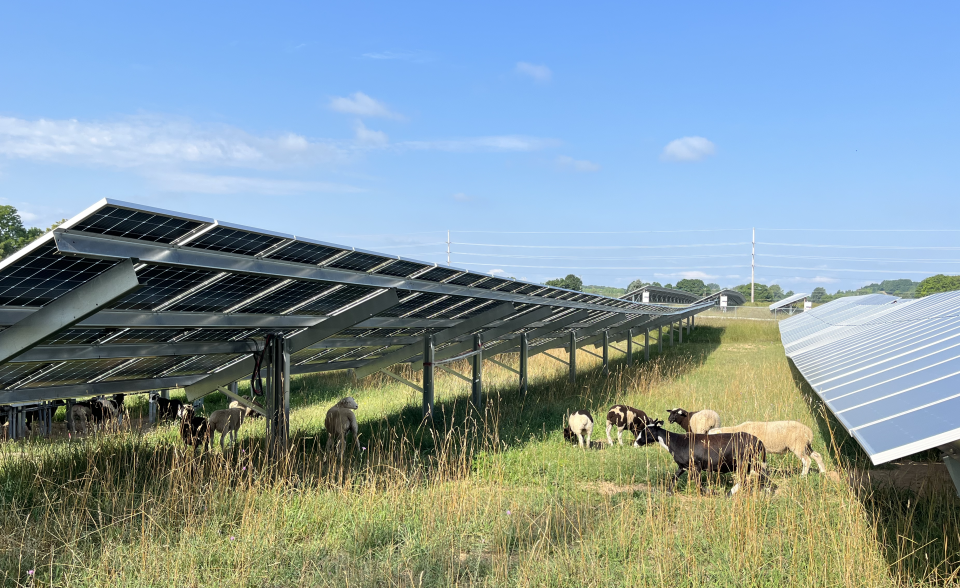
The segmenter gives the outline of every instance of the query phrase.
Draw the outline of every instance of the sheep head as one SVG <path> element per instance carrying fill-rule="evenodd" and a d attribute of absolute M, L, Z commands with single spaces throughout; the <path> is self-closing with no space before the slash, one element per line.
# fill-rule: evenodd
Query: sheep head
<path fill-rule="evenodd" d="M 353 397 L 346 397 L 342 399 L 337 403 L 338 407 L 346 408 L 352 410 L 358 410 L 358 405 Z"/>
<path fill-rule="evenodd" d="M 668 419 L 670 423 L 677 423 L 679 419 L 688 416 L 688 413 L 684 409 L 680 408 L 675 408 L 667 411 L 670 415 Z"/>
<path fill-rule="evenodd" d="M 187 420 L 191 419 L 194 415 L 194 407 L 189 404 L 183 404 L 178 408 L 177 417 L 181 419 Z"/>

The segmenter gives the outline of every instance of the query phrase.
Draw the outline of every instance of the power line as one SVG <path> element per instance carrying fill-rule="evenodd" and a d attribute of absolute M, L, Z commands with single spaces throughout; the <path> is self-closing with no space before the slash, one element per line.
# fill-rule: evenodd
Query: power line
<path fill-rule="evenodd" d="M 757 228 L 757 230 L 766 231 L 790 231 L 813 232 L 840 232 L 844 233 L 855 232 L 960 232 L 960 229 L 827 229 L 805 228 Z"/>
<path fill-rule="evenodd" d="M 960 263 L 960 260 L 948 260 L 927 258 L 925 259 L 903 259 L 881 258 L 864 258 L 842 257 L 816 256 L 801 256 L 762 254 L 763 257 L 779 258 L 798 259 L 820 260 L 841 261 L 876 262 L 903 263 L 929 262 L 942 263 Z"/>
<path fill-rule="evenodd" d="M 614 260 L 625 260 L 636 261 L 638 257 L 588 257 L 554 256 L 514 255 L 508 255 L 488 253 L 464 252 L 453 252 L 458 255 L 499 258 L 532 259 L 578 260 L 582 261 L 599 260 L 605 261 Z M 722 254 L 720 255 L 700 255 L 678 256 L 645 256 L 641 259 L 687 259 L 710 258 L 742 258 L 744 254 Z"/>
<path fill-rule="evenodd" d="M 875 273 L 898 274 L 919 274 L 932 275 L 949 272 L 930 271 L 922 270 L 898 270 L 876 269 L 868 269 L 864 270 L 858 269 L 836 268 L 821 268 L 801 267 L 777 266 L 757 265 L 758 268 L 798 270 L 822 272 L 826 273 L 835 272 Z"/>
<path fill-rule="evenodd" d="M 792 247 L 832 248 L 843 249 L 878 249 L 901 250 L 960 250 L 960 247 L 928 246 L 906 246 L 884 245 L 837 245 L 815 244 L 779 243 L 761 242 L 757 242 L 758 245 L 762 245 Z"/>
<path fill-rule="evenodd" d="M 454 233 L 506 234 L 639 234 L 662 233 L 684 233 L 707 232 L 724 232 L 747 231 L 747 228 L 736 228 L 732 229 L 690 229 L 668 230 L 617 231 L 502 231 L 480 230 L 453 230 Z"/>
<path fill-rule="evenodd" d="M 486 267 L 506 267 L 536 269 L 582 270 L 658 270 L 722 269 L 731 268 L 746 268 L 750 265 L 697 266 L 669 267 L 612 267 L 590 266 L 548 266 L 490 263 L 456 262 L 460 265 L 464 265 Z"/>
<path fill-rule="evenodd" d="M 545 249 L 573 249 L 596 250 L 623 249 L 656 249 L 679 248 L 711 247 L 726 246 L 735 246 L 748 245 L 750 242 L 730 243 L 688 244 L 666 245 L 618 245 L 586 246 L 556 245 L 519 245 L 452 242 L 456 245 L 477 246 L 483 247 Z"/>

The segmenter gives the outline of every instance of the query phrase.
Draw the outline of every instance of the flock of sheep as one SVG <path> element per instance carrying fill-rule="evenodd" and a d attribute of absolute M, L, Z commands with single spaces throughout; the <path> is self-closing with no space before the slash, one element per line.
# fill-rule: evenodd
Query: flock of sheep
<path fill-rule="evenodd" d="M 685 433 L 672 432 L 664 428 L 664 420 L 651 418 L 642 410 L 619 404 L 611 407 L 607 414 L 606 432 L 608 444 L 613 447 L 611 431 L 615 426 L 619 444 L 623 446 L 622 435 L 627 430 L 632 436 L 636 447 L 657 443 L 670 453 L 678 467 L 673 480 L 674 486 L 684 473 L 689 472 L 688 478 L 699 480 L 699 472 L 750 474 L 754 469 L 759 474 L 761 485 L 768 480 L 766 473 L 766 454 L 794 453 L 803 463 L 802 476 L 806 476 L 810 468 L 812 457 L 821 473 L 826 471 L 820 454 L 812 450 L 813 431 L 798 421 L 747 422 L 731 427 L 722 427 L 720 415 L 711 409 L 689 412 L 681 408 L 668 410 L 668 421 L 681 427 Z M 579 410 L 568 417 L 564 433 L 566 439 L 577 442 L 580 447 L 590 447 L 595 420 L 588 410 Z M 729 494 L 735 494 L 741 485 L 738 481 Z"/>

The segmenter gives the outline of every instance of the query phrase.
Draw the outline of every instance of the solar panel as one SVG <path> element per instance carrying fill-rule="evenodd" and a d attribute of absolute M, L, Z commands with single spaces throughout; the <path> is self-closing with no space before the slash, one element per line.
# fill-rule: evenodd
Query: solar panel
<path fill-rule="evenodd" d="M 770 305 L 769 307 L 770 311 L 785 307 L 809 297 L 809 294 L 803 293 L 799 293 L 785 298 Z"/>
<path fill-rule="evenodd" d="M 343 250 L 332 246 L 322 245 L 301 240 L 297 240 L 278 250 L 265 256 L 266 257 L 272 259 L 317 265 L 343 252 Z"/>
<path fill-rule="evenodd" d="M 417 279 L 435 282 L 441 282 L 461 272 L 458 270 L 450 268 L 436 267 L 418 276 Z"/>
<path fill-rule="evenodd" d="M 116 303 L 112 308 L 132 310 L 147 310 L 152 309 L 197 285 L 215 276 L 218 273 L 210 270 L 147 265 L 137 270 L 138 281 L 143 285 L 140 289 Z"/>
<path fill-rule="evenodd" d="M 117 262 L 85 258 L 65 257 L 57 254 L 57 247 L 49 242 L 34 250 L 29 256 L 15 257 L 5 266 L 0 274 L 0 305 L 9 306 L 43 306 L 112 267 Z"/>
<path fill-rule="evenodd" d="M 421 263 L 402 260 L 397 260 L 374 272 L 377 274 L 401 277 L 406 277 L 418 271 L 422 270 L 429 266 Z"/>
<path fill-rule="evenodd" d="M 218 226 L 189 242 L 188 247 L 224 252 L 252 255 L 260 253 L 283 241 L 283 237 L 255 233 L 224 226 Z"/>
<path fill-rule="evenodd" d="M 356 251 L 354 251 L 336 259 L 327 265 L 330 267 L 366 272 L 387 261 L 384 257 Z"/>
<path fill-rule="evenodd" d="M 281 279 L 268 277 L 243 275 L 229 275 L 188 295 L 171 306 L 166 310 L 175 311 L 202 312 L 222 312 L 264 290 L 280 283 Z"/>
<path fill-rule="evenodd" d="M 203 220 L 178 218 L 115 206 L 105 206 L 69 228 L 73 230 L 106 235 L 130 238 L 155 242 L 170 243 L 207 223 Z"/>
<path fill-rule="evenodd" d="M 844 298 L 823 305 L 807 313 L 781 322 L 781 331 L 785 341 L 792 341 L 787 353 L 815 391 L 843 425 L 861 445 L 876 465 L 960 439 L 960 331 L 960 292 L 950 292 L 910 301 L 883 295 Z"/>

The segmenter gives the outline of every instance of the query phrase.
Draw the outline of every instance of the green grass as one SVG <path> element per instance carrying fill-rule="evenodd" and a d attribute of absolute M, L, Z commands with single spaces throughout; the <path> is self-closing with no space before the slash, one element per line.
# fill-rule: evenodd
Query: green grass
<path fill-rule="evenodd" d="M 542 355 L 530 359 L 531 385 L 526 399 L 517 397 L 515 375 L 486 362 L 487 406 L 480 412 L 468 405 L 466 382 L 438 373 L 436 427 L 421 425 L 419 394 L 380 375 L 355 383 L 344 373 L 305 377 L 294 380 L 291 457 L 275 468 L 264 465 L 262 420 L 244 425 L 238 446 L 222 457 L 218 449 L 197 459 L 179 445 L 173 425 L 144 434 L 122 433 L 75 441 L 45 440 L 1 444 L 0 455 L 0 583 L 27 586 L 33 569 L 36 586 L 447 586 L 451 585 L 526 586 L 886 586 L 941 585 L 957 582 L 960 504 L 949 492 L 917 496 L 907 491 L 854 489 L 845 482 L 848 469 L 869 467 L 865 456 L 823 412 L 785 360 L 775 322 L 703 320 L 688 341 L 629 368 L 615 352 L 610 377 L 601 376 L 594 357 L 579 353 L 580 377 L 575 385 L 568 384 L 564 365 Z M 715 408 L 729 425 L 744 420 L 797 419 L 815 431 L 814 447 L 841 476 L 799 476 L 800 462 L 793 456 L 769 457 L 776 493 L 744 492 L 731 499 L 724 495 L 732 480 L 706 481 L 704 492 L 682 482 L 675 494 L 665 492 L 675 467 L 667 454 L 656 447 L 582 451 L 562 441 L 563 415 L 578 408 L 590 408 L 599 421 L 593 438 L 602 439 L 605 408 L 618 401 L 660 416 L 671 407 Z M 328 407 L 347 394 L 358 399 L 362 450 L 344 463 L 323 454 L 323 417 Z M 226 404 L 225 398 L 209 397 L 207 410 Z"/>

